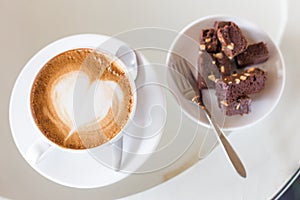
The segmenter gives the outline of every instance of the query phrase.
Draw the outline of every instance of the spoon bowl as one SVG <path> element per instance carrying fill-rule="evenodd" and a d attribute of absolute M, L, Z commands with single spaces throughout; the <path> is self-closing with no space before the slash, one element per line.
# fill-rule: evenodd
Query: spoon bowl
<path fill-rule="evenodd" d="M 116 57 L 117 57 L 124 63 L 127 68 L 129 75 L 130 77 L 131 75 L 132 80 L 135 80 L 137 76 L 137 68 L 138 68 L 136 55 L 133 49 L 126 45 L 122 45 L 117 51 L 116 53 Z M 121 167 L 123 154 L 123 137 L 122 137 L 114 143 L 114 147 L 113 151 L 114 155 L 114 164 L 113 168 L 117 171 L 119 171 Z"/>
<path fill-rule="evenodd" d="M 129 74 L 133 80 L 135 80 L 137 76 L 137 70 L 138 66 L 137 63 L 137 59 L 136 54 L 133 49 L 126 45 L 122 45 L 118 50 L 116 53 L 116 56 L 124 63 L 127 68 Z"/>

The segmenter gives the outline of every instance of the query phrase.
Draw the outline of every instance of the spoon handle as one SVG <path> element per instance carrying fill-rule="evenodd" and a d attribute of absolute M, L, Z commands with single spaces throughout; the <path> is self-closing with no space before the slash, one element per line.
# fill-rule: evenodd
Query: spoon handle
<path fill-rule="evenodd" d="M 119 171 L 121 168 L 123 153 L 123 136 L 117 140 L 113 145 L 113 168 L 115 171 Z"/>
<path fill-rule="evenodd" d="M 215 132 L 219 143 L 223 149 L 227 156 L 231 162 L 231 163 L 235 169 L 241 177 L 246 178 L 247 176 L 245 168 L 243 164 L 235 151 L 225 135 L 224 135 L 223 131 L 221 131 L 219 127 L 214 121 L 212 118 L 210 113 L 205 106 L 201 106 L 202 109 L 204 110 L 207 117 L 207 118 L 212 126 L 214 131 Z"/>

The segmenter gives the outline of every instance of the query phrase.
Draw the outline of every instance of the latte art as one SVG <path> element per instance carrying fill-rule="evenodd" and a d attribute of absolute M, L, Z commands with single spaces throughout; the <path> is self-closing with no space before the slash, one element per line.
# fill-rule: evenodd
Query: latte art
<path fill-rule="evenodd" d="M 126 123 L 132 110 L 133 100 L 133 96 L 129 80 L 124 71 L 121 64 L 113 60 L 107 55 L 96 53 L 91 49 L 75 49 L 63 53 L 50 60 L 41 70 L 34 81 L 31 94 L 31 108 L 34 119 L 39 128 L 48 139 L 63 147 L 75 149 L 83 149 L 98 146 L 108 141 L 120 132 Z"/>
<path fill-rule="evenodd" d="M 115 81 L 95 81 L 92 83 L 90 83 L 89 78 L 85 73 L 81 72 L 72 72 L 65 75 L 58 80 L 56 84 L 53 85 L 51 92 L 51 100 L 59 118 L 63 123 L 67 125 L 71 130 L 65 141 L 71 136 L 74 131 L 80 128 L 82 129 L 87 128 L 85 125 L 94 123 L 98 123 L 107 116 L 108 112 L 112 107 L 118 108 L 123 100 L 123 94 L 120 88 Z M 95 129 L 97 130 L 101 128 L 100 127 Z"/>

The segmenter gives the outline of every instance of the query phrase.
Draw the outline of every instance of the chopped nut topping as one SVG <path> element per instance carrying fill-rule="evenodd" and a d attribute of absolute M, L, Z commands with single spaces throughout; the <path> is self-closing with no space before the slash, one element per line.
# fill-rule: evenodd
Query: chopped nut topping
<path fill-rule="evenodd" d="M 234 43 L 229 43 L 231 44 L 227 45 L 227 48 L 231 50 L 235 49 L 234 48 Z"/>
<path fill-rule="evenodd" d="M 217 62 L 213 60 L 212 63 L 213 64 L 215 65 L 216 63 Z"/>
<path fill-rule="evenodd" d="M 244 73 L 245 76 L 250 76 L 250 74 L 248 73 Z"/>
<path fill-rule="evenodd" d="M 209 78 L 210 80 L 215 82 L 216 80 L 215 76 L 212 74 L 208 76 L 208 80 Z"/>
<path fill-rule="evenodd" d="M 232 84 L 232 81 L 229 81 L 228 84 Z"/>
<path fill-rule="evenodd" d="M 200 50 L 204 51 L 206 48 L 207 47 L 203 44 L 201 45 L 200 46 Z"/>
<path fill-rule="evenodd" d="M 238 84 L 240 83 L 240 79 L 235 79 L 235 83 Z"/>
<path fill-rule="evenodd" d="M 211 38 L 206 38 L 205 41 L 207 43 L 209 43 L 211 40 Z"/>
<path fill-rule="evenodd" d="M 213 55 L 214 57 L 218 59 L 222 59 L 223 58 L 223 54 L 221 53 L 217 53 Z"/>
<path fill-rule="evenodd" d="M 224 100 L 223 100 L 219 102 L 221 103 L 221 104 L 227 107 L 228 105 L 228 103 Z"/>
<path fill-rule="evenodd" d="M 235 108 L 237 110 L 239 110 L 240 106 L 240 104 L 239 102 Z"/>
<path fill-rule="evenodd" d="M 247 77 L 242 75 L 241 74 L 240 79 L 244 81 L 245 79 L 246 81 Z"/>
<path fill-rule="evenodd" d="M 237 76 L 237 73 L 233 73 L 235 74 L 232 74 L 232 76 Z"/>
<path fill-rule="evenodd" d="M 220 67 L 221 73 L 224 73 L 225 71 L 225 67 L 223 66 Z"/>
<path fill-rule="evenodd" d="M 247 72 L 253 72 L 255 69 L 255 67 L 252 67 L 248 69 Z"/>

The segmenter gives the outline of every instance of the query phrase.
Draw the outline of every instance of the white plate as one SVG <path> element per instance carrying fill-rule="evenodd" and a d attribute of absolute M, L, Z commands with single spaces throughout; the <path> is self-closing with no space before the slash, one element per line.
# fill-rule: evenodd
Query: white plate
<path fill-rule="evenodd" d="M 169 52 L 180 55 L 187 60 L 197 69 L 197 65 L 199 53 L 199 39 L 202 28 L 212 28 L 215 21 L 234 21 L 241 29 L 245 35 L 249 43 L 249 44 L 262 41 L 266 43 L 269 51 L 269 59 L 265 62 L 254 66 L 261 68 L 267 72 L 267 79 L 265 88 L 259 93 L 251 96 L 252 100 L 251 113 L 242 116 L 238 115 L 228 117 L 224 117 L 218 106 L 214 90 L 204 90 L 204 99 L 214 118 L 218 121 L 220 126 L 225 130 L 234 130 L 239 128 L 251 126 L 266 117 L 276 106 L 282 94 L 285 81 L 285 68 L 281 52 L 271 39 L 265 32 L 255 25 L 248 21 L 243 20 L 239 18 L 227 16 L 209 16 L 195 21 L 186 26 L 175 40 Z M 191 119 L 200 124 L 208 127 L 208 122 L 206 117 L 203 112 L 199 112 L 199 108 L 195 104 L 188 102 L 179 91 L 176 84 L 170 76 L 172 73 L 168 73 L 169 77 L 168 78 L 170 87 L 177 92 L 182 107 L 185 112 Z M 169 65 L 171 53 L 169 55 L 167 61 L 167 65 Z"/>
<path fill-rule="evenodd" d="M 156 112 L 152 112 L 153 107 L 159 107 L 165 110 L 165 98 L 160 87 L 150 84 L 156 81 L 156 75 L 151 66 L 141 67 L 148 64 L 147 60 L 140 55 L 138 59 L 141 69 L 136 80 L 137 94 L 137 106 L 135 115 L 133 119 L 134 124 L 129 129 L 132 135 L 124 134 L 123 164 L 120 172 L 116 172 L 110 167 L 112 163 L 113 148 L 110 144 L 100 152 L 88 151 L 78 154 L 76 153 L 64 152 L 54 147 L 44 156 L 42 161 L 32 167 L 43 176 L 57 183 L 67 186 L 79 188 L 92 188 L 104 186 L 114 183 L 123 179 L 138 170 L 156 148 L 160 140 L 165 115 Z M 27 97 L 31 89 L 31 83 L 34 77 L 33 69 L 38 66 L 33 66 L 33 60 L 37 59 L 45 58 L 50 55 L 45 55 L 45 49 L 49 52 L 57 52 L 57 48 L 66 50 L 69 49 L 89 46 L 95 48 L 109 39 L 107 36 L 86 34 L 84 35 L 79 35 L 62 39 L 63 40 L 68 40 L 68 45 L 61 47 L 59 42 L 55 42 L 43 49 L 26 65 L 20 74 L 16 82 L 12 93 L 10 105 L 10 124 L 14 140 L 20 152 L 27 162 L 26 152 L 31 145 L 38 139 L 39 135 L 35 133 L 34 125 L 30 123 L 29 117 L 31 113 L 27 106 L 23 106 L 27 101 Z M 155 121 L 148 117 L 151 111 L 151 117 L 156 119 Z M 153 136 L 153 129 L 158 130 Z M 144 128 L 147 125 L 155 128 Z M 151 102 L 147 101 L 151 96 Z"/>

